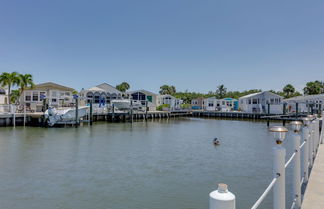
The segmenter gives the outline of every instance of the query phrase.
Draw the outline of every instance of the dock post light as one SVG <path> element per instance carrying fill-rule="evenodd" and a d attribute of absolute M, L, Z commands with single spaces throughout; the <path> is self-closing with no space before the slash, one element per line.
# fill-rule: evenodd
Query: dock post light
<path fill-rule="evenodd" d="M 293 171 L 292 176 L 293 181 L 292 188 L 292 198 L 296 200 L 295 203 L 295 207 L 300 209 L 301 205 L 301 188 L 300 186 L 301 172 L 300 145 L 301 136 L 300 135 L 300 131 L 302 126 L 302 122 L 298 121 L 294 121 L 290 123 L 290 125 L 294 132 L 292 136 L 292 140 L 294 152 L 295 152 L 295 156 L 292 163 L 293 163 L 292 167 Z"/>
<path fill-rule="evenodd" d="M 270 127 L 269 131 L 274 133 L 274 137 L 276 144 L 273 148 L 273 152 L 274 156 L 273 161 L 273 177 L 278 179 L 277 180 L 277 181 L 273 188 L 273 208 L 276 209 L 284 209 L 285 207 L 285 200 L 286 202 L 285 193 L 285 163 L 286 149 L 281 145 L 284 140 L 288 131 L 288 129 L 282 126 L 275 126 L 271 128 Z"/>

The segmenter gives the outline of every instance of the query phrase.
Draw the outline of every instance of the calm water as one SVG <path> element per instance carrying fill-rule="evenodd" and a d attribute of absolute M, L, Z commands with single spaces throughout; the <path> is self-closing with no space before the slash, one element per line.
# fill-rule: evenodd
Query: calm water
<path fill-rule="evenodd" d="M 0 208 L 21 209 L 31 208 L 36 209 L 176 209 L 208 209 L 208 193 L 216 188 L 217 183 L 224 182 L 228 184 L 231 191 L 237 195 L 237 208 L 241 209 L 250 208 L 272 179 L 272 148 L 273 142 L 272 135 L 268 133 L 266 124 L 259 122 L 201 119 L 187 119 L 164 120 L 158 121 L 113 124 L 109 123 L 99 123 L 78 128 L 40 128 L 34 127 L 0 128 Z M 261 208 L 271 208 L 272 196 L 268 196 Z M 214 137 L 221 139 L 221 145 L 216 147 L 211 143 Z"/>

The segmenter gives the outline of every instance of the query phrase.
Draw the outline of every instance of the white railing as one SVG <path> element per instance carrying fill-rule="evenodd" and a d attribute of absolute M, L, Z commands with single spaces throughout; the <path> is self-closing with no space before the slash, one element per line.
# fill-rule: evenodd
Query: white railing
<path fill-rule="evenodd" d="M 301 187 L 308 182 L 309 176 L 309 171 L 312 167 L 318 150 L 318 146 L 324 142 L 324 123 L 322 119 L 314 116 L 309 116 L 303 120 L 303 126 L 297 122 L 292 122 L 292 127 L 293 131 L 292 135 L 293 153 L 289 158 L 287 162 L 285 162 L 286 149 L 282 146 L 280 141 L 274 146 L 273 150 L 274 154 L 273 165 L 273 178 L 268 186 L 250 209 L 257 209 L 267 196 L 272 189 L 273 191 L 273 209 L 285 209 L 286 205 L 286 187 L 285 180 L 286 176 L 285 173 L 288 166 L 292 165 L 292 191 L 291 196 L 292 198 L 291 209 L 300 209 L 302 201 Z M 235 209 L 235 200 L 235 196 L 227 190 L 222 192 L 218 189 L 210 194 L 210 204 L 209 209 Z M 281 126 L 279 130 L 276 134 L 277 137 L 284 139 L 285 135 L 282 130 L 288 130 Z M 320 120 L 322 120 L 322 130 L 320 133 Z M 229 199 L 226 195 L 232 195 L 234 198 Z M 301 150 L 303 149 L 302 157 L 301 154 Z M 214 195 L 216 191 L 217 195 Z"/>

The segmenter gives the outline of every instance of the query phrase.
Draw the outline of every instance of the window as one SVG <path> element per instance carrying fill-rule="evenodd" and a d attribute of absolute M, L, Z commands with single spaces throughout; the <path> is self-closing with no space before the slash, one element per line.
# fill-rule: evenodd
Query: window
<path fill-rule="evenodd" d="M 65 92 L 65 96 L 70 96 L 70 92 Z"/>
<path fill-rule="evenodd" d="M 55 103 L 57 102 L 57 99 L 52 99 L 52 102 Z"/>
<path fill-rule="evenodd" d="M 248 104 L 251 104 L 252 102 L 250 98 L 248 101 Z"/>
<path fill-rule="evenodd" d="M 213 107 L 214 106 L 213 102 L 209 102 L 208 105 L 209 107 Z"/>
<path fill-rule="evenodd" d="M 25 101 L 31 101 L 31 92 L 25 92 Z"/>
<path fill-rule="evenodd" d="M 40 92 L 40 101 L 41 101 L 45 100 L 43 99 L 46 98 L 46 92 Z"/>
<path fill-rule="evenodd" d="M 252 103 L 254 104 L 258 104 L 258 99 L 253 99 Z"/>
<path fill-rule="evenodd" d="M 152 96 L 147 96 L 147 100 L 150 102 L 154 101 L 153 100 Z M 170 99 L 171 101 L 171 98 L 167 98 Z"/>
<path fill-rule="evenodd" d="M 52 91 L 51 95 L 53 96 L 51 97 L 57 97 L 57 91 Z"/>
<path fill-rule="evenodd" d="M 32 100 L 34 101 L 38 101 L 39 100 L 38 97 L 39 99 L 38 93 L 39 92 L 33 92 Z"/>

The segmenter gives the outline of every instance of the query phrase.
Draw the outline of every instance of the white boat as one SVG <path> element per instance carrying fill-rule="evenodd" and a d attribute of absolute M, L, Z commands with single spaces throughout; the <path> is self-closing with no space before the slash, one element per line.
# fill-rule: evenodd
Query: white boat
<path fill-rule="evenodd" d="M 49 107 L 48 111 L 47 109 L 44 115 L 47 122 L 49 126 L 53 126 L 56 124 L 64 122 L 70 122 L 75 121 L 76 117 L 76 108 L 65 108 L 59 109 L 51 107 Z M 87 115 L 87 110 L 90 108 L 86 106 L 83 106 L 78 108 L 78 120 L 83 117 Z"/>
<path fill-rule="evenodd" d="M 119 110 L 129 110 L 131 107 L 131 105 L 133 109 L 139 109 L 143 106 L 142 105 L 139 101 L 134 100 L 132 101 L 128 99 L 124 99 L 120 100 L 112 100 L 111 103 L 116 108 Z"/>
<path fill-rule="evenodd" d="M 126 110 L 130 109 L 131 104 L 130 100 L 125 99 L 123 100 L 112 100 L 111 103 L 114 107 L 120 110 Z"/>

